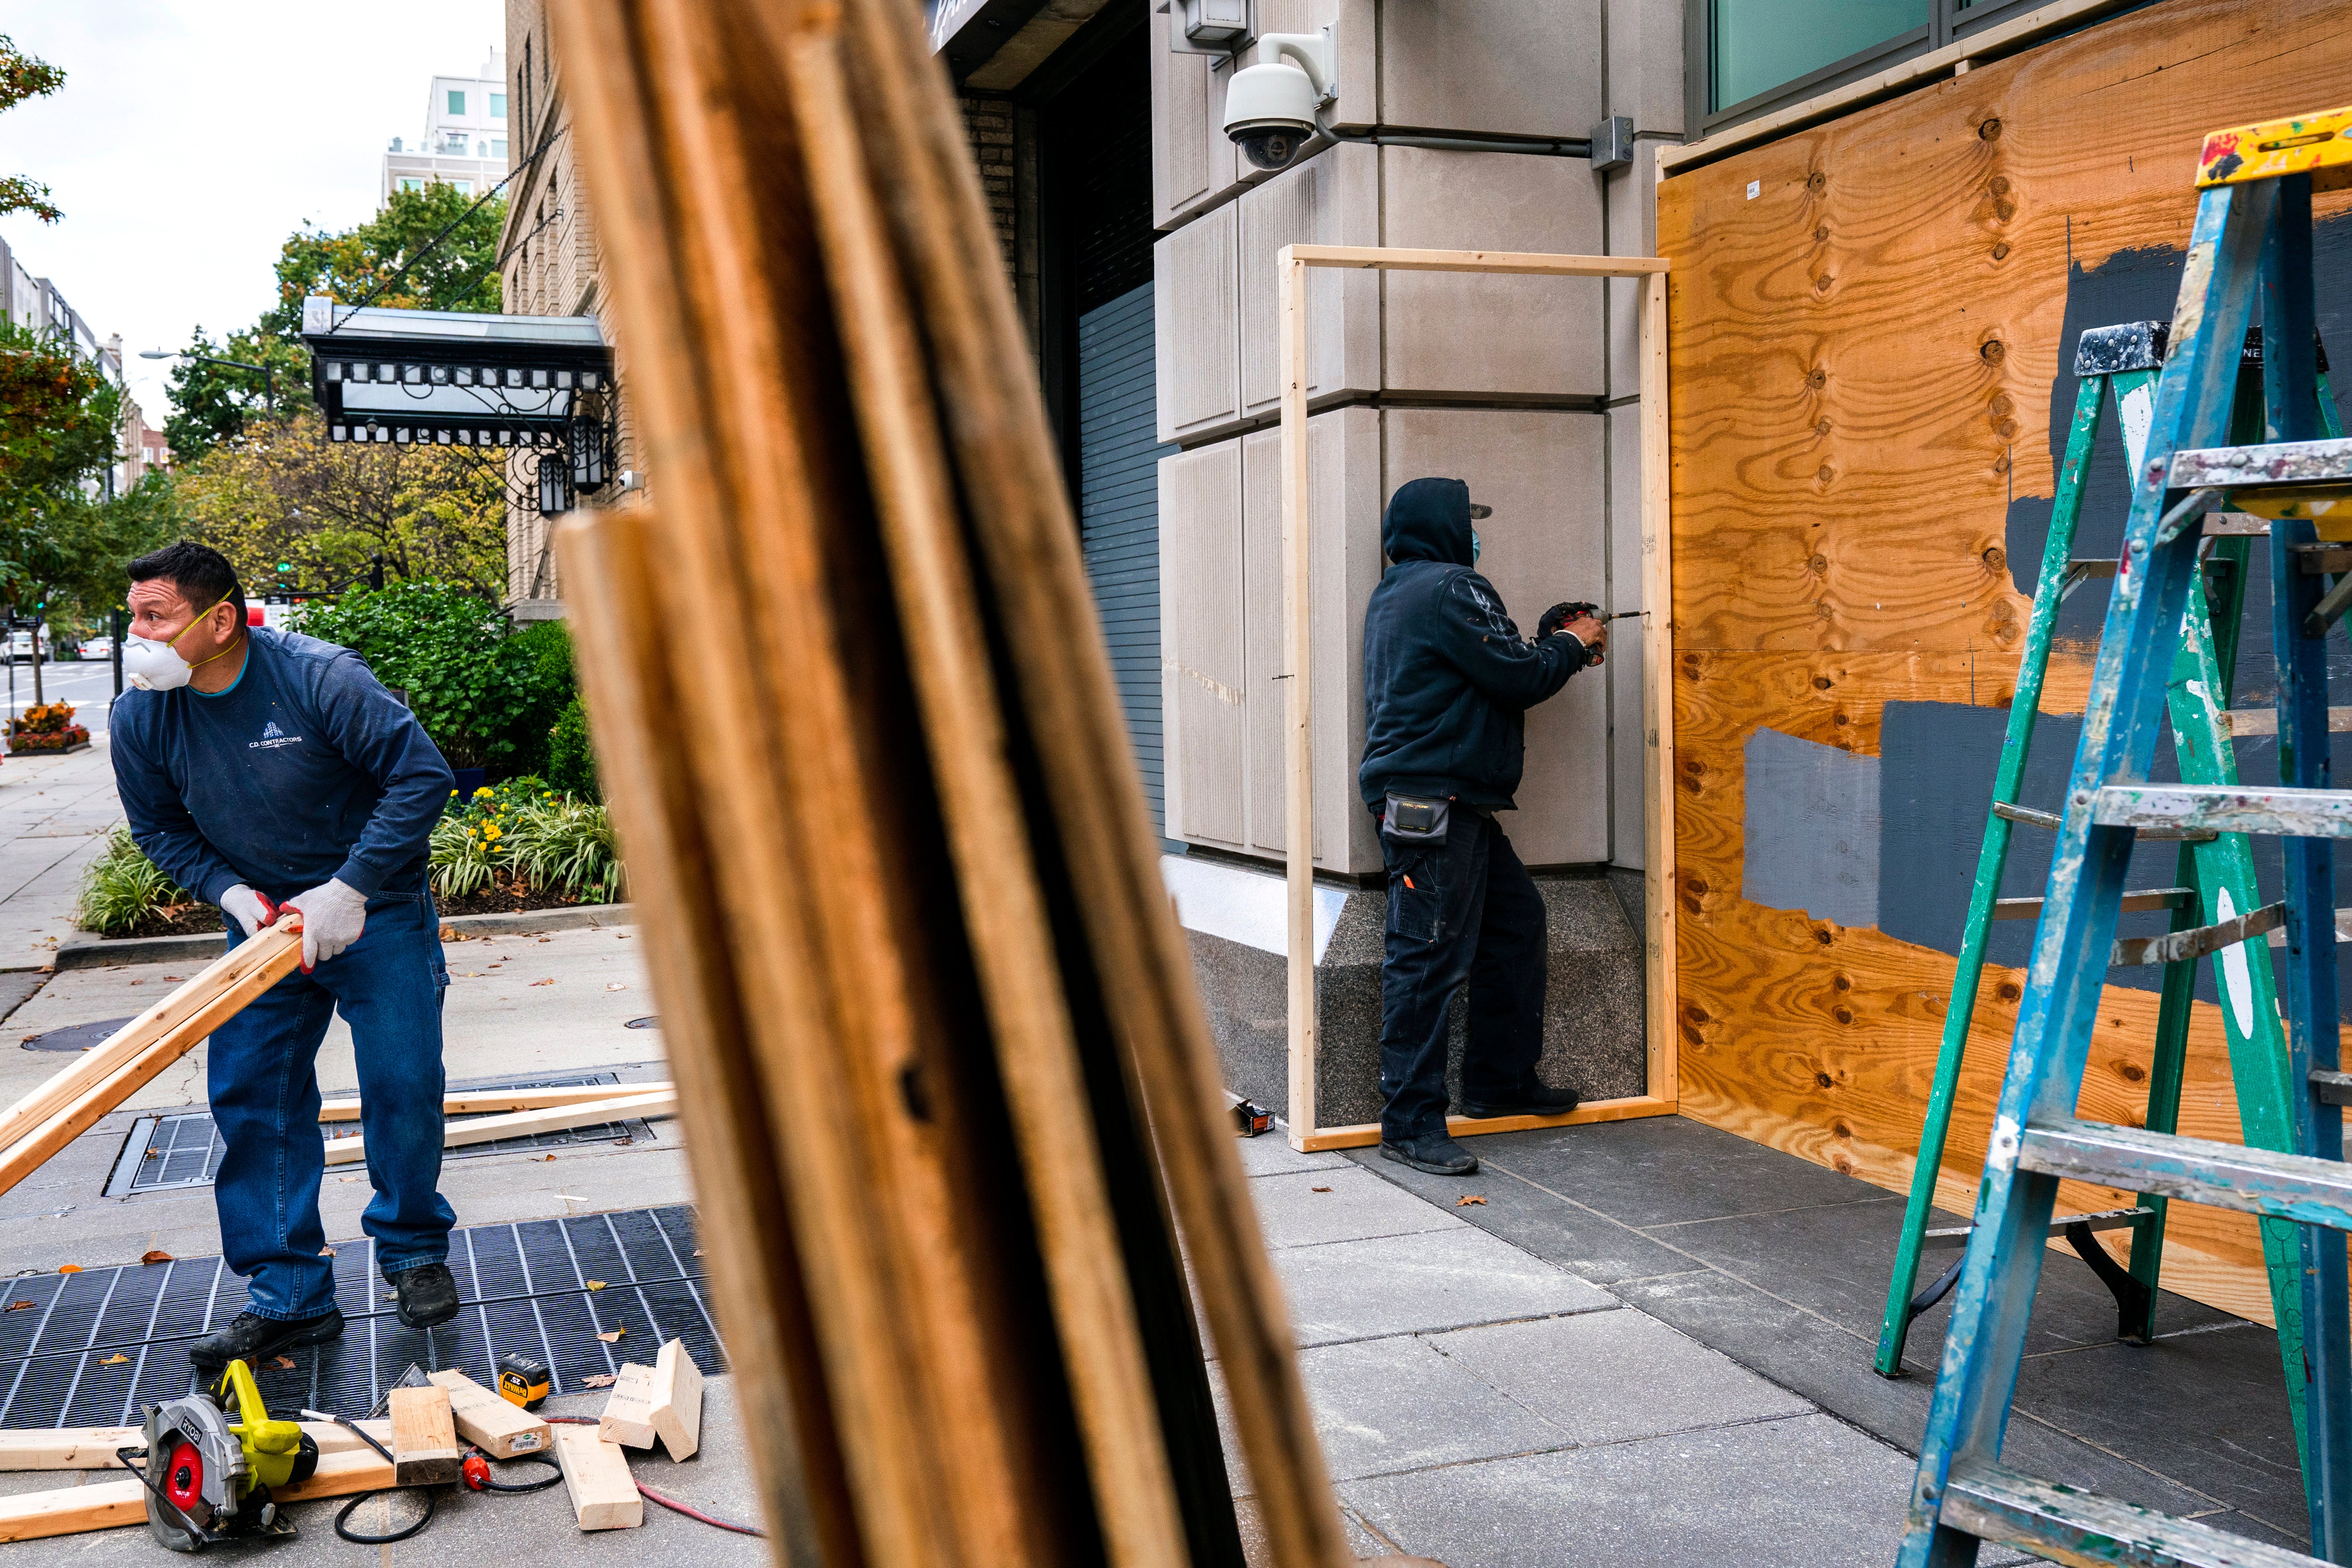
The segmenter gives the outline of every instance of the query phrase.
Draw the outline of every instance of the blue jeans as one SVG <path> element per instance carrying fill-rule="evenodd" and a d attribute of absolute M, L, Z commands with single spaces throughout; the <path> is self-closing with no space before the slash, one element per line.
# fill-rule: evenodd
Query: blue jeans
<path fill-rule="evenodd" d="M 1456 804 L 1444 845 L 1405 844 L 1381 834 L 1390 887 L 1381 981 L 1381 1076 L 1382 1139 L 1392 1143 L 1444 1131 L 1449 1101 L 1446 1085 L 1450 1002 L 1466 979 L 1469 989 L 1463 1088 L 1468 1100 L 1506 1100 L 1531 1085 L 1541 1052 L 1548 960 L 1547 916 L 1540 894 L 1496 820 Z"/>
<path fill-rule="evenodd" d="M 249 1312 L 281 1321 L 316 1317 L 336 1304 L 318 1200 L 325 1166 L 314 1058 L 337 1007 L 353 1035 L 368 1168 L 375 1194 L 362 1217 L 384 1274 L 445 1260 L 455 1212 L 436 1191 L 444 1139 L 442 1002 L 448 980 L 429 890 L 370 900 L 361 939 L 309 974 L 294 971 L 211 1035 L 207 1090 L 226 1150 L 215 1189 L 226 1263 L 247 1281 Z M 241 930 L 229 921 L 229 946 L 243 941 Z"/>

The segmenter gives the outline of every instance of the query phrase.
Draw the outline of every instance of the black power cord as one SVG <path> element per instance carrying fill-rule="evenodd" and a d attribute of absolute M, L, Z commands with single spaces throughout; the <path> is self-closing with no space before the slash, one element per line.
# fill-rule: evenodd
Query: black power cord
<path fill-rule="evenodd" d="M 335 1516 L 334 1529 L 338 1538 L 353 1544 L 376 1545 L 394 1543 L 417 1535 L 431 1522 L 437 1510 L 437 1500 L 432 1489 L 388 1488 L 361 1493 L 352 1498 Z M 366 1501 L 399 1489 L 419 1489 L 424 1500 L 424 1510 L 416 1520 L 397 1531 L 382 1534 L 368 1534 L 351 1530 L 348 1522 L 356 1510 Z M 331 1421 L 347 1427 L 379 1453 L 387 1464 L 396 1463 L 390 1450 L 349 1418 L 333 1414 L 304 1410 L 304 1418 Z"/>

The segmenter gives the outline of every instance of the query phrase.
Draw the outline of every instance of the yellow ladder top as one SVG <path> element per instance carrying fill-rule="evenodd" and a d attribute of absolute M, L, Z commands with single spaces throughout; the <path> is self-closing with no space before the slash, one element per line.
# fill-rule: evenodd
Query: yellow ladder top
<path fill-rule="evenodd" d="M 2352 187 L 2352 107 L 2313 115 L 2277 120 L 2213 132 L 2207 136 L 2199 160 L 2199 188 L 2272 179 L 2294 174 L 2310 174 L 2315 192 Z"/>

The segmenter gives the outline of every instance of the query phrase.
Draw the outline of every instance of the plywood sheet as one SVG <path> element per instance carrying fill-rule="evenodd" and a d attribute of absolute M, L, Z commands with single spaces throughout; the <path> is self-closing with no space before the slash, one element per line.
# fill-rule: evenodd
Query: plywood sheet
<path fill-rule="evenodd" d="M 1896 1190 L 1907 1186 L 1955 962 L 1950 954 L 1746 896 L 1750 833 L 1790 830 L 1784 814 L 1747 798 L 1745 748 L 1760 730 L 1869 758 L 1888 702 L 2007 706 L 2054 478 L 2053 424 L 2073 403 L 2072 335 L 2095 308 L 2069 293 L 2110 268 L 2137 272 L 2159 315 L 2194 209 L 2193 153 L 2207 129 L 2340 100 L 2352 54 L 2340 6 L 2303 0 L 2250 6 L 2214 0 L 2169 0 L 1671 179 L 1659 189 L 1658 243 L 1671 273 L 1677 954 L 1683 1112 Z M 2175 1205 L 2165 1259 L 2168 1288 L 2263 1321 L 2270 1309 L 2251 1221 Z M 1970 1206 L 2022 975 L 1988 966 L 1940 1184 L 1949 1206 Z M 2108 986 L 2083 1094 L 2084 1114 L 2130 1124 L 2142 1119 L 2157 994 Z M 2236 1142 L 2237 1116 L 2218 1014 L 2200 1003 L 2192 1021 L 2181 1131 Z M 2098 606 L 2086 600 L 2053 658 L 2043 711 L 2080 713 Z M 2097 553 L 2120 509 L 2103 499 L 2086 509 L 2080 554 Z M 2323 251 L 2333 242 L 2347 197 L 2322 198 Z M 1990 775 L 1995 758 L 1956 751 L 1950 765 Z M 2107 1194 L 2068 1192 L 2061 1203 L 2099 1204 Z"/>

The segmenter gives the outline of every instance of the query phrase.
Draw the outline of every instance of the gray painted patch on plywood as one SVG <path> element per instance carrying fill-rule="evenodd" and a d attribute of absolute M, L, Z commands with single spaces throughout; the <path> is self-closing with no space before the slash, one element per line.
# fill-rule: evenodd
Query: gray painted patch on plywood
<path fill-rule="evenodd" d="M 1878 760 L 1760 728 L 1745 742 L 1745 850 L 1742 894 L 1749 902 L 1791 910 L 1854 928 L 1878 924 L 1880 816 Z"/>

